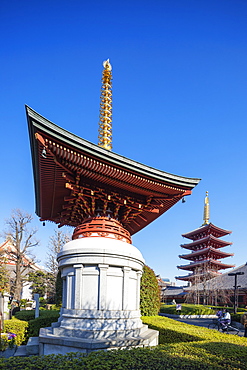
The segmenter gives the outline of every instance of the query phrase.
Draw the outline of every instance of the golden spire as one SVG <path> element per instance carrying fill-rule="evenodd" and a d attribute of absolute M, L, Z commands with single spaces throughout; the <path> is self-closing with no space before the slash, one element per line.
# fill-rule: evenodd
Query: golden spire
<path fill-rule="evenodd" d="M 208 195 L 208 191 L 206 191 L 206 195 L 204 203 L 204 213 L 203 218 L 204 222 L 203 225 L 205 225 L 209 224 L 210 212 L 209 199 Z"/>
<path fill-rule="evenodd" d="M 103 64 L 104 69 L 102 73 L 102 84 L 100 102 L 100 111 L 99 128 L 98 145 L 106 149 L 111 150 L 112 148 L 112 90 L 112 67 L 109 60 L 104 61 Z"/>

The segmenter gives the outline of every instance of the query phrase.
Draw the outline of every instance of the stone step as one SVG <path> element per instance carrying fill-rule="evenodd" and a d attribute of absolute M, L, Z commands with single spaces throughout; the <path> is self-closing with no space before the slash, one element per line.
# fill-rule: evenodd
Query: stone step
<path fill-rule="evenodd" d="M 19 345 L 15 353 L 14 352 L 14 356 L 24 357 L 28 356 L 26 350 L 26 345 L 21 345 L 20 347 Z"/>
<path fill-rule="evenodd" d="M 39 353 L 39 337 L 30 337 L 26 346 L 26 352 L 28 356 L 31 355 L 38 355 Z"/>

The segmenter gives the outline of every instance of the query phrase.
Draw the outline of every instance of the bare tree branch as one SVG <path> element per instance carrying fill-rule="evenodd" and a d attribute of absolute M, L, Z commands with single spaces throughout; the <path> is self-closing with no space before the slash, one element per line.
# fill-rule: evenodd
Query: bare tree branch
<path fill-rule="evenodd" d="M 56 280 L 58 272 L 58 268 L 57 255 L 61 250 L 64 245 L 65 244 L 71 240 L 71 235 L 67 233 L 64 233 L 60 230 L 54 230 L 54 235 L 50 237 L 48 247 L 49 252 L 47 254 L 46 267 L 47 267 L 50 274 L 51 294 L 55 296 L 56 290 Z"/>
<path fill-rule="evenodd" d="M 28 257 L 28 253 L 30 249 L 38 245 L 39 243 L 34 237 L 38 229 L 30 229 L 29 227 L 33 219 L 31 215 L 22 211 L 18 209 L 13 210 L 10 218 L 6 220 L 7 230 L 3 232 L 7 239 L 11 240 L 12 250 L 8 254 L 8 258 L 15 263 L 15 277 L 13 287 L 13 291 L 14 299 L 20 300 L 21 296 L 21 292 L 23 283 L 27 278 L 26 276 L 29 268 L 34 264 L 34 260 Z"/>

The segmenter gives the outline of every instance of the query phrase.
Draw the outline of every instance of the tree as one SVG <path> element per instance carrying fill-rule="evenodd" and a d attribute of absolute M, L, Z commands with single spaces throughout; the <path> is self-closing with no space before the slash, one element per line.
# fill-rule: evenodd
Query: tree
<path fill-rule="evenodd" d="M 46 267 L 47 267 L 50 274 L 50 285 L 51 290 L 50 292 L 54 300 L 56 296 L 56 286 L 57 282 L 58 268 L 57 255 L 61 250 L 64 244 L 65 244 L 71 240 L 71 236 L 69 234 L 65 233 L 60 230 L 54 230 L 54 235 L 50 237 L 48 247 L 49 253 L 48 251 L 47 256 Z"/>
<path fill-rule="evenodd" d="M 143 274 L 141 278 L 140 299 L 140 306 L 141 314 L 144 316 L 149 316 L 156 315 L 159 313 L 160 307 L 160 291 L 155 273 L 154 272 L 151 268 L 145 265 L 144 264 L 143 273 Z"/>
<path fill-rule="evenodd" d="M 41 298 L 42 297 L 46 296 L 46 298 L 49 298 L 50 294 L 51 287 L 50 286 L 51 274 L 40 270 L 39 271 L 31 272 L 30 271 L 28 280 L 33 283 L 32 284 L 31 286 L 33 295 L 34 294 L 39 294 Z"/>
<path fill-rule="evenodd" d="M 6 220 L 6 224 L 8 229 L 4 233 L 10 240 L 13 248 L 8 253 L 8 260 L 12 261 L 15 265 L 15 269 L 14 271 L 15 275 L 13 281 L 12 292 L 14 300 L 20 301 L 21 297 L 21 293 L 23 284 L 27 279 L 27 275 L 30 267 L 34 264 L 34 260 L 27 255 L 31 248 L 37 246 L 39 243 L 34 237 L 37 231 L 38 230 L 29 228 L 33 218 L 30 214 L 24 212 L 18 209 L 13 210 L 10 218 Z"/>

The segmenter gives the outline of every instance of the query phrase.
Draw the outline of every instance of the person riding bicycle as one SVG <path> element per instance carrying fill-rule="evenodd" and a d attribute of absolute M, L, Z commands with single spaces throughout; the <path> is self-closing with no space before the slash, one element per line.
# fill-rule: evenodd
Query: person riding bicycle
<path fill-rule="evenodd" d="M 226 330 L 228 325 L 231 323 L 231 317 L 229 312 L 225 309 L 223 311 L 222 319 L 221 317 L 220 322 L 223 328 L 223 330 Z"/>

